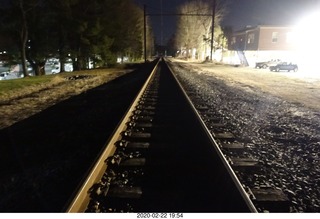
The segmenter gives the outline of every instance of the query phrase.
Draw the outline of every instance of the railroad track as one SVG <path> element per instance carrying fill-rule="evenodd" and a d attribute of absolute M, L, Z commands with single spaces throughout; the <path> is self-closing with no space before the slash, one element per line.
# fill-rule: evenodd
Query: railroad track
<path fill-rule="evenodd" d="M 246 191 L 242 186 L 233 170 L 221 151 L 219 146 L 208 129 L 178 81 L 164 60 L 159 60 L 153 71 L 106 146 L 103 152 L 87 178 L 76 193 L 66 211 L 71 212 L 217 212 L 257 212 Z"/>
<path fill-rule="evenodd" d="M 292 192 L 288 190 L 272 184 L 268 178 L 267 173 L 268 165 L 265 165 L 265 160 L 260 160 L 252 154 L 252 150 L 257 150 L 256 145 L 241 133 L 241 128 L 234 124 L 238 118 L 228 116 L 228 109 L 222 110 L 220 106 L 215 106 L 215 98 L 219 99 L 223 98 L 223 94 L 219 93 L 219 89 L 215 88 L 217 82 L 213 83 L 208 86 L 208 84 L 200 82 L 198 76 L 188 69 L 184 69 L 182 66 L 173 64 L 168 62 L 169 66 L 174 69 L 175 75 L 181 84 L 185 89 L 186 94 L 194 106 L 200 117 L 215 140 L 216 145 L 217 145 L 237 176 L 246 192 L 249 196 L 258 212 L 291 212 L 292 205 L 290 201 L 290 196 L 292 196 Z"/>

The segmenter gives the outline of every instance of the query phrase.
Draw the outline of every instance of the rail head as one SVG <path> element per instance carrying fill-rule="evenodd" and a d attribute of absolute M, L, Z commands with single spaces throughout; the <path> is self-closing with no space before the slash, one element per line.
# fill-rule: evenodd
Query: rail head
<path fill-rule="evenodd" d="M 133 102 L 132 103 L 121 121 L 110 138 L 99 158 L 97 163 L 93 167 L 90 173 L 85 181 L 73 199 L 67 210 L 68 214 L 69 213 L 85 212 L 90 201 L 89 193 L 91 189 L 102 177 L 108 167 L 105 161 L 108 157 L 113 156 L 116 150 L 116 144 L 121 138 L 121 133 L 127 129 L 128 123 L 129 120 L 139 103 L 139 101 L 146 89 L 149 83 L 159 68 L 158 67 L 161 60 L 159 60 L 153 69 L 151 73 Z M 178 85 L 186 98 L 199 121 L 201 126 L 211 141 L 211 143 L 216 151 L 217 151 L 218 155 L 226 168 L 229 174 L 251 212 L 257 212 L 257 211 L 237 177 L 226 159 L 223 154 L 215 140 L 206 126 L 198 112 L 177 78 L 168 64 L 166 64 L 174 77 Z"/>
<path fill-rule="evenodd" d="M 258 212 L 256 208 L 249 197 L 249 196 L 241 184 L 241 183 L 232 168 L 227 160 L 223 154 L 218 144 L 202 119 L 199 113 L 184 89 L 182 85 L 174 73 L 173 69 L 167 64 L 168 67 L 175 79 L 183 93 L 189 104 L 193 110 L 198 120 L 201 124 L 202 127 L 211 141 L 212 145 L 218 154 L 220 158 L 227 170 L 229 174 L 239 191 L 251 212 L 256 213 Z"/>
<path fill-rule="evenodd" d="M 138 104 L 140 98 L 143 94 L 146 89 L 149 82 L 157 70 L 160 60 L 158 61 L 144 84 L 122 119 L 108 141 L 104 148 L 105 148 L 98 159 L 96 163 L 93 167 L 82 185 L 72 200 L 68 207 L 66 211 L 68 213 L 80 213 L 85 211 L 90 201 L 89 193 L 90 189 L 94 186 L 95 182 L 99 181 L 108 167 L 105 161 L 106 159 L 114 154 L 116 150 L 116 144 L 120 139 L 120 135 L 123 131 L 127 129 L 127 123 L 132 115 L 133 112 Z"/>

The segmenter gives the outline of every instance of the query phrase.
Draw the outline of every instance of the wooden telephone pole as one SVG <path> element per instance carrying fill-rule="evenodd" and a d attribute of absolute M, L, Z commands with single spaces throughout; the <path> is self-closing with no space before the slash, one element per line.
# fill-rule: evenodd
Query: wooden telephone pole
<path fill-rule="evenodd" d="M 215 0 L 212 0 L 212 23 L 211 38 L 211 49 L 210 56 L 210 60 L 213 61 L 213 51 L 214 35 L 214 31 L 215 15 L 215 11 L 216 5 Z"/>

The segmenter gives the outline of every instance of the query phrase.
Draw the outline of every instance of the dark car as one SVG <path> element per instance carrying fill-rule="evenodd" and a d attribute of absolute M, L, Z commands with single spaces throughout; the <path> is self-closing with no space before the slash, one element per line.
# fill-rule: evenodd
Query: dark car
<path fill-rule="evenodd" d="M 270 71 L 277 71 L 275 72 L 284 71 L 288 71 L 288 72 L 292 71 L 296 72 L 298 71 L 298 67 L 297 64 L 288 63 L 284 62 L 281 63 L 274 66 L 270 66 Z"/>
<path fill-rule="evenodd" d="M 276 65 L 280 63 L 280 60 L 278 59 L 274 60 L 272 60 L 264 62 L 257 62 L 255 68 L 265 69 L 271 66 L 272 66 Z"/>

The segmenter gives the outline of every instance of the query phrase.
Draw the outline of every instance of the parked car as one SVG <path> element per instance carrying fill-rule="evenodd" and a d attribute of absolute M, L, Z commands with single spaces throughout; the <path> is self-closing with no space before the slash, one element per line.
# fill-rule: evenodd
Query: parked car
<path fill-rule="evenodd" d="M 297 72 L 298 70 L 298 66 L 299 65 L 290 63 L 284 62 L 281 63 L 274 66 L 270 66 L 270 71 L 277 71 L 275 72 L 284 71 L 288 71 L 288 72 L 292 71 Z"/>
<path fill-rule="evenodd" d="M 73 67 L 72 63 L 65 63 L 64 66 L 64 70 L 67 72 L 71 72 L 73 71 Z M 52 70 L 51 71 L 52 74 L 55 74 L 60 73 L 60 63 L 56 64 L 58 65 L 54 65 Z"/>
<path fill-rule="evenodd" d="M 9 74 L 9 72 L 1 72 L 0 75 L 0 80 L 5 80 L 6 78 Z"/>
<path fill-rule="evenodd" d="M 20 77 L 15 73 L 9 72 L 1 72 L 0 75 L 0 80 L 1 80 L 16 79 Z"/>
<path fill-rule="evenodd" d="M 55 66 L 54 69 L 51 70 L 51 73 L 54 74 L 60 73 L 60 66 Z"/>
<path fill-rule="evenodd" d="M 274 66 L 280 63 L 281 62 L 280 59 L 275 59 L 277 60 L 272 60 L 264 62 L 257 62 L 255 68 L 265 69 L 271 66 Z"/>

